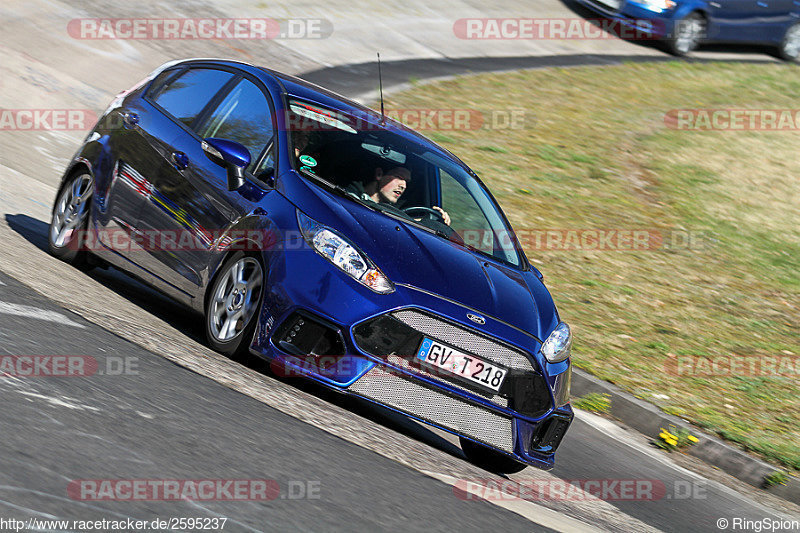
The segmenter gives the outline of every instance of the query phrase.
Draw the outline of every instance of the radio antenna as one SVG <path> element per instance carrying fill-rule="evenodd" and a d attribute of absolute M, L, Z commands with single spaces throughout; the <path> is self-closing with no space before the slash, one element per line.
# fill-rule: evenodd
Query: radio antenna
<path fill-rule="evenodd" d="M 386 125 L 384 108 L 384 103 L 382 87 L 382 80 L 381 67 L 380 54 L 381 53 L 377 52 L 377 56 L 379 76 L 380 103 L 381 105 L 381 119 L 380 123 L 383 127 Z"/>

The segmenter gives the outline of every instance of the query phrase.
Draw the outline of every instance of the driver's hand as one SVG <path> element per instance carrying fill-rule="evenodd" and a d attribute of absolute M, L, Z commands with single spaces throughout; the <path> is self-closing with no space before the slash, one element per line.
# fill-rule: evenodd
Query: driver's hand
<path fill-rule="evenodd" d="M 451 220 L 449 214 L 441 208 L 437 206 L 433 206 L 433 209 L 440 213 L 442 215 L 444 223 L 449 226 L 451 222 Z"/>

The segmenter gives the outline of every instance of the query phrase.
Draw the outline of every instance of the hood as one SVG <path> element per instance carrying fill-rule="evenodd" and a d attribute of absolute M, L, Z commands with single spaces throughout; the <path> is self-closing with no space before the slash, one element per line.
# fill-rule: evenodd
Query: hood
<path fill-rule="evenodd" d="M 340 232 L 358 246 L 396 285 L 408 285 L 453 301 L 487 316 L 497 319 L 542 339 L 545 333 L 551 331 L 557 322 L 556 309 L 548 292 L 534 272 L 514 269 L 426 231 L 401 222 L 354 202 L 335 196 L 319 187 L 307 184 L 313 197 L 303 195 L 307 201 L 297 206 L 308 216 Z"/>

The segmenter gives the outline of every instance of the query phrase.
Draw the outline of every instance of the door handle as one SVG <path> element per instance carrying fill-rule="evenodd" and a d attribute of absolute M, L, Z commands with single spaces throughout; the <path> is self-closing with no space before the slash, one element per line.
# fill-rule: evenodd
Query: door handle
<path fill-rule="evenodd" d="M 179 170 L 183 170 L 187 168 L 189 164 L 189 158 L 185 153 L 178 151 L 171 153 L 171 158 L 175 168 Z"/>
<path fill-rule="evenodd" d="M 133 112 L 127 112 L 123 114 L 123 121 L 126 127 L 133 127 L 137 125 L 139 121 L 139 115 Z"/>

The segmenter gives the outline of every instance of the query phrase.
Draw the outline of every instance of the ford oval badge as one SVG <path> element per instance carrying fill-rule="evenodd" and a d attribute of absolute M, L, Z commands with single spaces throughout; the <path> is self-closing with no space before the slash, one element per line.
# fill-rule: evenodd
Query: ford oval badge
<path fill-rule="evenodd" d="M 482 317 L 478 315 L 472 314 L 467 314 L 467 318 L 471 320 L 471 321 L 480 325 L 481 325 L 485 324 L 486 320 Z"/>

